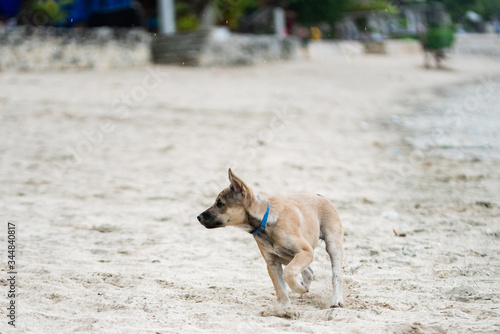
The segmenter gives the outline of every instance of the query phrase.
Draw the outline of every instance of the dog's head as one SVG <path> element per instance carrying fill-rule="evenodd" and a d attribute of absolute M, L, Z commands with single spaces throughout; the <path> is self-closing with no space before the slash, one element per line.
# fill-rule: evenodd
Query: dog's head
<path fill-rule="evenodd" d="M 228 171 L 230 183 L 229 187 L 224 189 L 217 197 L 215 203 L 209 208 L 198 216 L 197 218 L 203 226 L 209 229 L 228 226 L 241 227 L 245 225 L 247 221 L 247 216 L 246 209 L 250 204 L 254 196 L 251 189 L 229 169 Z"/>

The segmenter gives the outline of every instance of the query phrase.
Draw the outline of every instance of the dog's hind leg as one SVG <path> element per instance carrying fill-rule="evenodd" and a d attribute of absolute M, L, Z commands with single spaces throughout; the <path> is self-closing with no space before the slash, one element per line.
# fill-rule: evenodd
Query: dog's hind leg
<path fill-rule="evenodd" d="M 341 246 L 332 241 L 333 242 L 326 242 L 326 250 L 330 256 L 332 268 L 332 277 L 333 293 L 332 302 L 330 307 L 334 308 L 337 307 L 343 307 L 343 290 L 342 292 L 343 281 L 341 265 L 342 259 L 342 251 Z"/>
<path fill-rule="evenodd" d="M 332 308 L 339 307 L 343 307 L 343 286 L 342 267 L 341 269 L 343 253 L 342 247 L 343 239 L 343 232 L 341 222 L 335 211 L 334 213 L 322 222 L 321 230 L 322 232 L 322 237 L 325 242 L 326 250 L 330 257 L 332 269 L 332 275 L 333 295 L 331 305 Z"/>

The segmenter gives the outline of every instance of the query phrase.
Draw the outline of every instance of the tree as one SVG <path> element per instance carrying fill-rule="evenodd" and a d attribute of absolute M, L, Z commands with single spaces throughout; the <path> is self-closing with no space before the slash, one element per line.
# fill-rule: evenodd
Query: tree
<path fill-rule="evenodd" d="M 484 19 L 490 20 L 496 17 L 497 19 L 500 18 L 500 0 L 479 0 L 481 1 L 477 1 L 476 10 L 478 13 L 482 15 Z"/>
<path fill-rule="evenodd" d="M 429 3 L 436 2 L 442 2 L 447 10 L 450 14 L 452 18 L 453 22 L 459 22 L 463 20 L 467 11 L 473 11 L 483 16 L 487 20 L 491 19 L 496 16 L 500 15 L 500 0 L 442 0 L 438 1 L 434 0 L 428 0 Z"/>
<path fill-rule="evenodd" d="M 250 11 L 256 11 L 259 7 L 258 1 L 254 0 L 214 0 L 212 6 L 218 25 L 225 25 L 234 30 L 237 28 L 240 23 L 240 20 Z"/>
<path fill-rule="evenodd" d="M 289 8 L 297 13 L 297 18 L 300 23 L 308 26 L 322 22 L 333 23 L 340 21 L 348 10 L 351 4 L 352 0 L 313 0 L 315 1 L 307 0 L 289 0 Z"/>

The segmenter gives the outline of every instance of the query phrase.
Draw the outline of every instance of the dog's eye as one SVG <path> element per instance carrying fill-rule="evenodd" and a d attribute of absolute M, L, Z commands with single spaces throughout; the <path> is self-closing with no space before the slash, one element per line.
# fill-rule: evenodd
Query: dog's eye
<path fill-rule="evenodd" d="M 222 208 L 224 205 L 225 204 L 220 201 L 218 201 L 216 205 L 218 208 Z"/>

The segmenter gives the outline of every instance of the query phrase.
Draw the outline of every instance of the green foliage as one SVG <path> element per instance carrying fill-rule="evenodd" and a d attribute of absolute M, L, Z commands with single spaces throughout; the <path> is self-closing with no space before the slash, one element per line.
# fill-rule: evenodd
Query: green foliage
<path fill-rule="evenodd" d="M 191 12 L 191 7 L 188 3 L 181 1 L 176 1 L 175 7 L 176 15 L 176 27 L 178 31 L 184 32 L 193 31 L 197 29 L 199 25 L 199 21 L 196 15 Z"/>
<path fill-rule="evenodd" d="M 417 41 L 419 40 L 419 36 L 415 35 L 416 34 L 412 34 L 406 33 L 408 34 L 403 34 L 395 35 L 390 38 L 393 38 L 398 40 L 411 41 Z"/>
<path fill-rule="evenodd" d="M 500 0 L 482 0 L 481 3 L 481 8 L 478 8 L 478 13 L 482 15 L 487 19 L 490 19 L 496 16 L 499 17 L 500 15 Z"/>
<path fill-rule="evenodd" d="M 289 8 L 297 13 L 297 18 L 300 23 L 308 26 L 322 22 L 333 23 L 340 21 L 349 9 L 351 5 L 352 0 L 313 0 L 315 1 L 307 0 L 289 0 Z"/>
<path fill-rule="evenodd" d="M 468 10 L 473 10 L 474 4 L 477 0 L 443 0 L 439 2 L 442 2 L 445 6 L 446 10 L 450 13 L 451 16 L 453 21 L 456 22 L 460 21 Z M 432 1 L 427 1 L 430 2 L 437 2 L 434 0 L 430 0 Z"/>
<path fill-rule="evenodd" d="M 351 11 L 375 11 L 386 10 L 391 14 L 398 14 L 399 10 L 398 11 L 397 7 L 391 5 L 389 1 L 383 0 L 372 0 L 374 1 L 364 2 L 358 2 L 351 5 L 350 8 Z"/>
<path fill-rule="evenodd" d="M 426 35 L 425 46 L 428 50 L 439 50 L 449 48 L 453 45 L 454 41 L 454 31 L 450 27 L 442 26 L 436 27 L 430 27 L 428 30 Z"/>
<path fill-rule="evenodd" d="M 242 16 L 258 9 L 258 0 L 215 0 L 211 1 L 205 0 L 176 0 L 176 11 L 177 29 L 180 31 L 192 31 L 197 29 L 200 24 L 200 18 L 204 11 L 205 6 L 211 6 L 216 20 L 216 24 L 228 26 L 229 28 L 234 29 L 238 28 Z"/>
<path fill-rule="evenodd" d="M 487 20 L 491 19 L 496 16 L 500 15 L 500 0 L 438 0 L 440 1 L 432 0 L 427 0 L 428 3 L 438 2 L 442 2 L 447 10 L 450 14 L 454 22 L 460 22 L 464 17 L 466 12 L 470 10 L 475 12 L 483 16 Z"/>
<path fill-rule="evenodd" d="M 32 3 L 31 8 L 34 12 L 38 12 L 43 14 L 45 19 L 46 24 L 54 25 L 65 24 L 67 20 L 68 15 L 68 11 L 63 7 L 72 3 L 73 3 L 73 0 L 62 0 L 58 1 L 54 0 L 37 0 Z"/>
<path fill-rule="evenodd" d="M 190 31 L 194 31 L 198 28 L 199 24 L 199 21 L 195 14 L 189 14 L 189 15 L 178 18 L 176 22 L 176 26 L 178 31 L 182 31 L 185 32 Z"/>
<path fill-rule="evenodd" d="M 253 11 L 258 9 L 258 0 L 214 0 L 212 4 L 218 25 L 225 25 L 232 29 L 236 29 L 238 26 L 243 15 L 247 14 Z"/>

